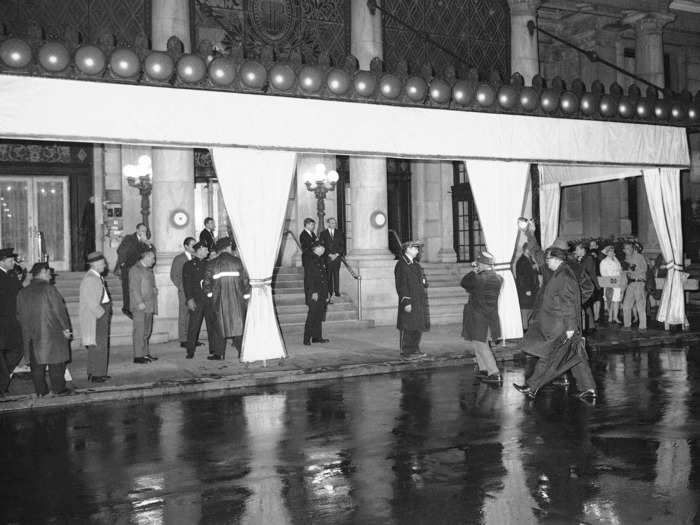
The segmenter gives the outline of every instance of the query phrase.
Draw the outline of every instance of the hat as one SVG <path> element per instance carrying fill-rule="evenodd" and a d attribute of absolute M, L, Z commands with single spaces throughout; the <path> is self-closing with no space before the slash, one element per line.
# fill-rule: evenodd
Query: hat
<path fill-rule="evenodd" d="M 49 263 L 41 262 L 36 262 L 38 263 L 34 263 L 30 271 L 31 275 L 34 276 L 38 275 L 42 270 L 51 270 L 51 269 L 48 264 Z"/>
<path fill-rule="evenodd" d="M 477 262 L 481 264 L 489 265 L 493 265 L 494 263 L 494 257 L 490 253 L 486 251 L 482 251 L 480 255 L 477 258 Z"/>
<path fill-rule="evenodd" d="M 222 237 L 217 240 L 214 247 L 217 252 L 219 252 L 230 246 L 232 246 L 232 239 L 229 237 Z"/>
<path fill-rule="evenodd" d="M 14 258 L 18 256 L 18 254 L 14 253 L 13 248 L 3 248 L 1 249 L 0 250 L 0 260 L 7 258 Z"/>
<path fill-rule="evenodd" d="M 195 252 L 202 247 L 207 247 L 205 246 L 207 245 L 202 242 L 198 242 L 194 244 L 192 248 Z"/>
<path fill-rule="evenodd" d="M 412 241 L 407 241 L 401 244 L 402 249 L 404 250 L 410 247 L 422 247 L 425 243 L 421 240 L 410 240 Z"/>
<path fill-rule="evenodd" d="M 606 255 L 610 254 L 612 251 L 613 255 L 615 251 L 613 245 L 609 244 L 602 248 L 601 253 L 605 254 Z"/>
<path fill-rule="evenodd" d="M 565 240 L 561 238 L 557 238 L 550 247 L 551 248 L 557 248 L 561 249 L 565 251 L 568 251 L 569 247 L 568 242 Z"/>
<path fill-rule="evenodd" d="M 552 257 L 557 258 L 565 262 L 567 258 L 567 252 L 566 250 L 554 245 L 553 245 L 545 250 L 545 257 Z"/>
<path fill-rule="evenodd" d="M 92 252 L 87 255 L 87 262 L 90 263 L 105 259 L 102 253 L 98 251 L 94 251 L 96 252 Z"/>

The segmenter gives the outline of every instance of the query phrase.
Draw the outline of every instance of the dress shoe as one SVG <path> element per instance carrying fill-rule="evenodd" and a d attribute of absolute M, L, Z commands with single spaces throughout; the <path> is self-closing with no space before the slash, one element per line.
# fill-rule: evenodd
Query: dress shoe
<path fill-rule="evenodd" d="M 333 301 L 330 299 L 328 299 L 327 304 L 333 304 Z"/>
<path fill-rule="evenodd" d="M 128 309 L 122 308 L 122 313 L 130 319 L 133 319 L 133 315 Z"/>
<path fill-rule="evenodd" d="M 64 388 L 64 389 L 58 392 L 53 393 L 54 396 L 56 397 L 60 397 L 67 396 L 73 393 L 73 390 L 72 390 L 68 388 Z"/>
<path fill-rule="evenodd" d="M 93 376 L 90 378 L 90 382 L 95 383 L 102 383 L 106 381 L 108 377 L 104 376 Z"/>
<path fill-rule="evenodd" d="M 134 358 L 133 361 L 136 364 L 149 364 L 150 362 L 149 360 L 144 357 L 136 357 L 138 358 Z"/>
<path fill-rule="evenodd" d="M 426 354 L 422 352 L 418 352 L 414 353 L 405 355 L 402 355 L 402 358 L 409 360 L 414 360 L 421 359 L 427 357 L 427 354 Z"/>
<path fill-rule="evenodd" d="M 535 394 L 530 388 L 528 385 L 520 385 L 513 383 L 514 388 L 528 397 L 532 399 L 536 398 L 535 397 Z"/>
<path fill-rule="evenodd" d="M 188 359 L 193 359 L 194 357 L 194 353 L 192 352 L 187 352 L 185 358 Z"/>
<path fill-rule="evenodd" d="M 148 354 L 144 357 L 150 361 L 157 361 L 159 358 L 155 356 L 153 356 L 149 354 Z"/>
<path fill-rule="evenodd" d="M 501 374 L 500 376 L 500 372 L 495 374 L 491 374 L 484 377 L 482 376 L 480 379 L 482 382 L 490 384 L 502 384 L 503 380 Z"/>
<path fill-rule="evenodd" d="M 567 376 L 565 375 L 564 375 L 557 378 L 550 383 L 554 386 L 565 388 L 569 388 L 570 383 Z"/>
<path fill-rule="evenodd" d="M 309 339 L 304 339 L 303 341 L 303 345 L 308 346 L 310 346 L 311 343 Z"/>
<path fill-rule="evenodd" d="M 223 360 L 224 358 L 224 357 L 220 355 L 213 354 L 208 356 L 207 355 L 207 360 Z"/>
<path fill-rule="evenodd" d="M 596 391 L 592 389 L 588 389 L 588 390 L 576 392 L 573 396 L 579 399 L 586 400 L 588 400 L 595 399 L 597 396 Z"/>
<path fill-rule="evenodd" d="M 180 347 L 183 348 L 187 348 L 187 343 L 185 342 L 180 342 Z"/>
<path fill-rule="evenodd" d="M 335 293 L 336 298 L 337 297 L 341 297 L 341 294 L 339 293 Z"/>
<path fill-rule="evenodd" d="M 204 343 L 197 341 L 199 342 L 196 342 L 195 346 L 198 347 L 203 346 L 204 344 Z"/>
<path fill-rule="evenodd" d="M 329 341 L 329 339 L 325 338 L 313 338 L 312 337 L 311 342 L 316 343 L 328 343 Z"/>

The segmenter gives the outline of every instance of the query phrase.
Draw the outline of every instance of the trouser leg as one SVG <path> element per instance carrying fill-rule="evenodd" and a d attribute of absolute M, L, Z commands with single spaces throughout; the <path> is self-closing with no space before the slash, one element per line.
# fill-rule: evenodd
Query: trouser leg
<path fill-rule="evenodd" d="M 182 343 L 187 341 L 188 328 L 189 314 L 190 312 L 188 308 L 187 309 L 186 299 L 183 291 L 179 290 L 178 293 L 178 340 Z"/>
<path fill-rule="evenodd" d="M 204 316 L 204 306 L 198 303 L 195 310 L 190 312 L 188 325 L 187 340 L 186 348 L 189 355 L 193 355 L 195 351 L 197 342 L 201 328 L 202 323 Z"/>
<path fill-rule="evenodd" d="M 243 336 L 241 335 L 237 336 L 234 336 L 230 339 L 232 339 L 232 344 L 237 351 L 238 356 L 240 359 L 242 348 L 242 346 Z"/>
<path fill-rule="evenodd" d="M 220 328 L 217 316 L 213 309 L 208 305 L 205 309 L 204 316 L 207 329 L 209 348 L 209 354 L 224 357 L 226 345 L 226 341 Z"/>
<path fill-rule="evenodd" d="M 309 323 L 310 335 L 312 339 L 322 339 L 322 324 L 325 307 L 325 302 L 319 295 L 319 300 L 312 303 L 309 309 L 308 320 L 310 317 Z"/>
<path fill-rule="evenodd" d="M 60 393 L 66 389 L 65 375 L 66 363 L 60 363 L 56 364 L 48 364 L 49 375 L 51 386 L 51 391 L 55 393 Z"/>
<path fill-rule="evenodd" d="M 151 333 L 152 335 L 153 319 L 154 315 L 151 313 L 147 313 L 145 316 L 144 323 L 143 346 L 146 355 L 150 355 L 150 349 L 149 344 Z"/>
<path fill-rule="evenodd" d="M 625 292 L 625 294 L 622 302 L 623 316 L 623 322 L 625 327 L 630 327 L 632 320 L 632 309 L 634 301 L 634 293 L 632 287 L 634 283 L 629 285 Z"/>
<path fill-rule="evenodd" d="M 49 390 L 45 379 L 46 365 L 37 363 L 34 354 L 33 349 L 30 342 L 30 363 L 31 375 L 36 394 L 40 396 L 48 394 Z"/>
<path fill-rule="evenodd" d="M 401 355 L 406 356 L 420 352 L 419 346 L 422 335 L 422 332 L 409 330 L 400 330 L 400 345 Z"/>
<path fill-rule="evenodd" d="M 638 284 L 635 291 L 635 302 L 637 306 L 637 310 L 639 318 L 639 329 L 647 329 L 647 311 L 646 291 L 644 283 L 635 283 Z"/>
<path fill-rule="evenodd" d="M 480 358 L 483 363 L 485 368 L 483 368 L 489 375 L 498 374 L 499 370 L 494 356 L 487 342 L 477 341 L 473 341 L 475 352 Z"/>
<path fill-rule="evenodd" d="M 340 260 L 341 259 L 337 258 L 333 261 L 329 261 L 328 266 L 329 292 L 329 296 L 335 293 L 336 295 L 340 294 L 339 281 Z"/>
<path fill-rule="evenodd" d="M 8 389 L 11 379 L 11 373 L 22 359 L 24 351 L 20 340 L 11 347 L 0 351 L 0 392 L 4 392 Z"/>
<path fill-rule="evenodd" d="M 474 341 L 468 340 L 466 342 L 467 349 L 472 350 L 474 354 L 477 364 L 479 371 L 487 371 L 486 364 L 482 358 L 481 353 L 477 351 Z"/>
<path fill-rule="evenodd" d="M 129 291 L 129 280 L 128 273 L 129 269 L 125 266 L 122 266 L 121 273 L 122 296 L 123 298 L 123 309 L 130 310 Z"/>
<path fill-rule="evenodd" d="M 529 325 L 529 321 L 532 311 L 531 309 L 521 309 L 521 318 L 523 330 L 527 330 Z"/>
<path fill-rule="evenodd" d="M 87 363 L 87 372 L 88 376 L 101 377 L 107 375 L 109 356 L 109 328 L 111 313 L 111 305 L 104 305 L 105 313 L 101 318 L 97 319 L 96 326 L 96 344 L 87 347 L 87 352 L 88 356 Z"/>
<path fill-rule="evenodd" d="M 146 352 L 144 344 L 144 337 L 146 325 L 146 314 L 141 311 L 133 312 L 133 329 L 132 333 L 133 343 L 133 358 L 141 358 L 145 356 Z"/>

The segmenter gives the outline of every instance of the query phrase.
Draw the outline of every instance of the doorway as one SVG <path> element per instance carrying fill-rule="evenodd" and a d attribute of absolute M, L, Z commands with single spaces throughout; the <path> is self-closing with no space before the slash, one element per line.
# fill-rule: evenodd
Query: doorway
<path fill-rule="evenodd" d="M 13 247 L 16 253 L 20 254 L 29 265 L 42 260 L 46 255 L 52 267 L 59 271 L 66 271 L 70 269 L 70 222 L 68 177 L 62 176 L 31 177 L 19 176 L 4 176 L 0 181 L 0 246 Z"/>
<path fill-rule="evenodd" d="M 401 243 L 411 240 L 412 234 L 411 167 L 411 160 L 387 158 L 387 194 L 389 241 L 389 248 L 395 255 L 399 256 L 401 252 Z"/>

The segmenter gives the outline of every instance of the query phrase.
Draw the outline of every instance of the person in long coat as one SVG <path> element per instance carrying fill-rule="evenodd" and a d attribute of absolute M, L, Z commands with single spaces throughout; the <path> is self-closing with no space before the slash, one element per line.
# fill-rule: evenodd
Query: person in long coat
<path fill-rule="evenodd" d="M 395 284 L 398 296 L 397 328 L 400 332 L 400 353 L 403 358 L 415 358 L 426 357 L 419 347 L 423 332 L 430 331 L 430 320 L 427 293 L 428 283 L 424 272 L 417 260 L 423 241 L 409 241 L 402 244 L 402 254 L 395 266 Z"/>
<path fill-rule="evenodd" d="M 157 313 L 157 291 L 153 269 L 155 262 L 155 254 L 152 249 L 147 248 L 142 251 L 139 262 L 133 265 L 129 271 L 129 282 L 131 297 L 131 304 L 133 312 L 133 361 L 137 364 L 146 364 L 158 358 L 150 354 L 149 342 L 152 331 L 153 318 Z"/>
<path fill-rule="evenodd" d="M 477 260 L 474 270 L 466 274 L 461 281 L 461 285 L 469 295 L 469 302 L 464 306 L 462 336 L 468 341 L 475 354 L 479 370 L 479 378 L 486 383 L 499 384 L 503 381 L 494 356 L 489 346 L 488 339 L 490 334 L 492 340 L 498 339 L 500 335 L 500 322 L 498 314 L 498 301 L 504 279 L 493 270 L 494 261 L 491 255 L 485 252 Z"/>
<path fill-rule="evenodd" d="M 516 263 L 516 273 L 515 278 L 522 319 L 523 330 L 527 330 L 535 299 L 539 290 L 539 273 L 537 264 L 532 257 L 529 244 L 527 242 L 522 245 L 522 253 Z"/>
<path fill-rule="evenodd" d="M 213 324 L 216 330 L 213 353 L 207 359 L 214 360 L 222 360 L 225 356 L 226 339 L 231 339 L 240 359 L 242 344 L 242 339 L 245 323 L 248 301 L 250 297 L 250 285 L 248 275 L 240 258 L 233 254 L 233 242 L 229 237 L 218 239 L 214 248 L 219 255 L 207 264 L 203 285 L 203 291 L 210 301 L 210 306 L 217 321 Z"/>
<path fill-rule="evenodd" d="M 176 287 L 178 291 L 178 335 L 181 347 L 185 349 L 187 340 L 187 333 L 189 318 L 189 311 L 184 290 L 183 281 L 183 270 L 184 264 L 192 258 L 194 252 L 193 247 L 196 242 L 195 238 L 187 236 L 183 242 L 184 251 L 174 257 L 171 265 L 170 276 L 171 281 Z"/>
<path fill-rule="evenodd" d="M 65 385 L 65 367 L 70 358 L 70 350 L 68 341 L 72 335 L 69 316 L 62 296 L 50 282 L 52 275 L 47 263 L 35 263 L 31 270 L 33 278 L 30 284 L 19 292 L 17 299 L 17 315 L 22 330 L 25 352 L 29 354 L 32 379 L 38 396 L 45 396 L 49 391 L 45 378 L 46 369 L 48 365 L 52 393 L 56 395 L 65 395 L 71 392 Z"/>
<path fill-rule="evenodd" d="M 122 284 L 123 300 L 122 312 L 128 317 L 132 318 L 130 299 L 130 287 L 129 282 L 130 270 L 140 259 L 141 254 L 147 249 L 153 249 L 152 243 L 148 237 L 148 229 L 145 224 L 139 223 L 136 227 L 136 231 L 132 234 L 126 235 L 122 240 L 117 250 L 118 257 L 116 267 L 120 275 Z"/>
<path fill-rule="evenodd" d="M 0 396 L 7 392 L 11 379 L 12 372 L 22 359 L 23 355 L 23 349 L 21 331 L 16 312 L 17 296 L 22 286 L 20 279 L 14 270 L 16 254 L 12 248 L 2 248 L 0 252 Z"/>
<path fill-rule="evenodd" d="M 313 343 L 326 343 L 330 340 L 322 336 L 322 324 L 326 313 L 328 293 L 328 275 L 324 256 L 325 248 L 321 242 L 317 240 L 311 246 L 309 250 L 303 254 L 302 258 L 304 270 L 304 286 L 306 302 L 308 309 L 303 338 L 303 345 L 309 345 Z"/>
<path fill-rule="evenodd" d="M 110 378 L 107 374 L 109 357 L 109 327 L 112 310 L 111 305 L 111 299 L 102 275 L 105 269 L 106 264 L 103 254 L 99 252 L 92 252 L 86 257 L 90 268 L 81 281 L 79 295 L 79 315 L 81 338 L 82 343 L 87 349 L 87 372 L 88 380 L 95 383 L 103 382 Z"/>

